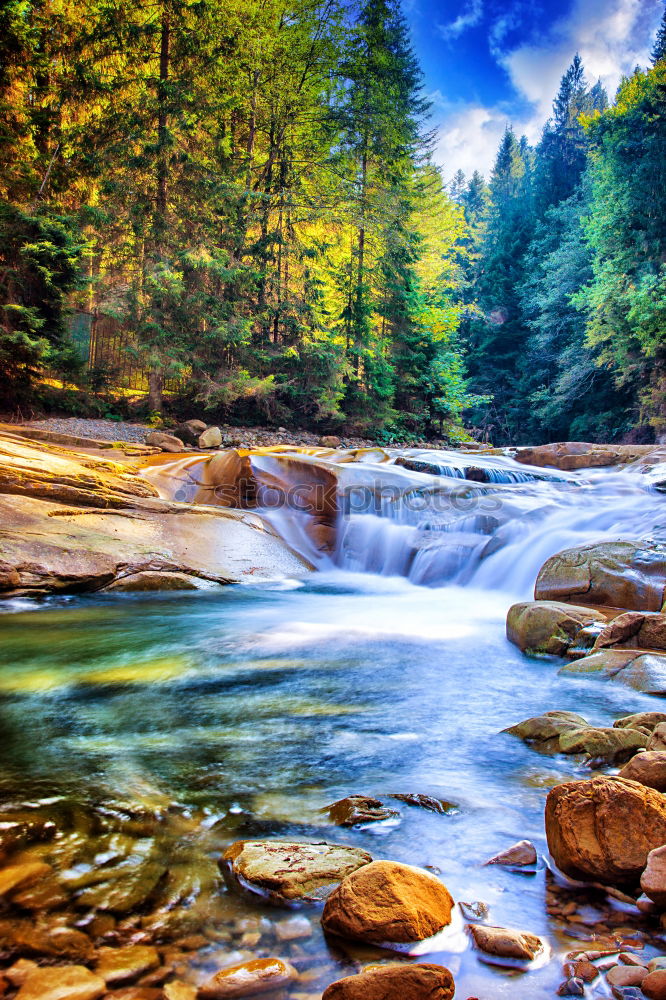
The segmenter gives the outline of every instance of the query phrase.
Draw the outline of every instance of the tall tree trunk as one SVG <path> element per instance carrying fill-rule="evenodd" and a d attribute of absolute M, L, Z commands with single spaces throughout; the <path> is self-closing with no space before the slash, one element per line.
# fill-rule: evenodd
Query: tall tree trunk
<path fill-rule="evenodd" d="M 163 233 L 166 221 L 168 182 L 168 158 L 167 154 L 168 136 L 168 101 L 167 84 L 169 76 L 170 20 L 167 9 L 163 9 L 161 27 L 158 94 L 158 132 L 157 187 L 156 210 L 158 226 Z"/>
<path fill-rule="evenodd" d="M 356 300 L 355 348 L 356 356 L 355 362 L 356 366 L 356 377 L 360 378 L 360 362 L 362 346 L 360 332 L 360 326 L 363 321 L 365 309 L 364 281 L 365 277 L 365 244 L 366 232 L 365 228 L 367 176 L 368 168 L 368 144 L 366 135 L 363 149 L 361 167 L 361 189 L 360 193 L 361 219 L 358 240 L 358 276 Z"/>
<path fill-rule="evenodd" d="M 171 27 L 168 9 L 165 5 L 162 9 L 160 41 L 159 72 L 157 91 L 158 118 L 157 123 L 156 201 L 153 223 L 153 236 L 156 255 L 162 253 L 167 224 L 168 181 L 169 177 L 168 148 L 168 84 L 170 64 L 170 37 Z M 150 412 L 162 412 L 163 404 L 162 394 L 163 378 L 161 369 L 155 365 L 148 374 L 149 388 L 148 399 Z"/>

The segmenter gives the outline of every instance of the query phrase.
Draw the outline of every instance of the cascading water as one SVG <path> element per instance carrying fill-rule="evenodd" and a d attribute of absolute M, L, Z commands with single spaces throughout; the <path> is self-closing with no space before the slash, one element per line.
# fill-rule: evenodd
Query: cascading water
<path fill-rule="evenodd" d="M 451 451 L 387 450 L 332 451 L 284 449 L 250 453 L 251 474 L 258 481 L 250 492 L 257 510 L 282 538 L 317 567 L 408 578 L 413 584 L 437 587 L 453 583 L 529 596 L 541 564 L 562 548 L 615 537 L 666 537 L 666 504 L 657 487 L 664 472 L 608 469 L 564 473 L 521 465 L 509 456 L 473 454 Z M 204 482 L 204 458 L 179 459 L 145 473 L 167 495 L 179 500 L 215 503 L 215 484 Z M 330 544 L 324 547 L 312 530 L 313 520 L 321 519 L 322 494 L 336 511 L 330 518 Z"/>

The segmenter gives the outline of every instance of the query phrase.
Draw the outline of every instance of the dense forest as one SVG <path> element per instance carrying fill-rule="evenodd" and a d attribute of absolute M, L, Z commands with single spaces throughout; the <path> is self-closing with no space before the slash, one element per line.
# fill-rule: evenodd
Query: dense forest
<path fill-rule="evenodd" d="M 131 334 L 126 350 L 148 373 L 144 417 L 169 407 L 214 418 L 357 432 L 385 441 L 464 436 L 463 425 L 497 443 L 567 439 L 652 439 L 666 428 L 666 13 L 648 69 L 638 68 L 610 98 L 574 57 L 536 149 L 507 126 L 490 178 L 456 176 L 448 185 L 433 161 L 428 101 L 399 0 L 151 0 L 6 0 L 0 11 L 0 364 L 5 412 L 43 402 L 46 375 L 95 395 L 114 382 L 114 371 L 88 368 L 70 333 L 76 312 L 113 317 Z"/>

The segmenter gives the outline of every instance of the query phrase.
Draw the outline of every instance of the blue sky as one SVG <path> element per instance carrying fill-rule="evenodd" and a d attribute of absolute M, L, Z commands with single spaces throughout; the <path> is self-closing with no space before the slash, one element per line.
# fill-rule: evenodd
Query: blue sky
<path fill-rule="evenodd" d="M 459 167 L 469 174 L 475 167 L 488 175 L 500 137 L 507 122 L 535 143 L 548 116 L 561 78 L 576 51 L 580 51 L 591 83 L 601 78 L 612 98 L 622 75 L 649 63 L 649 52 L 664 9 L 662 0 L 472 0 L 403 0 L 404 9 L 412 27 L 413 42 L 425 74 L 426 91 L 432 100 L 437 136 L 436 158 L 448 180 Z"/>

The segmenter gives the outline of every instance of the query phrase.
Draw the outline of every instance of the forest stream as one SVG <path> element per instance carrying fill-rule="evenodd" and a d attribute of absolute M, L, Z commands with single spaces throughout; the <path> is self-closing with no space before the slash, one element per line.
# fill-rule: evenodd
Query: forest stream
<path fill-rule="evenodd" d="M 615 897 L 564 879 L 549 861 L 543 819 L 545 796 L 552 786 L 595 773 L 577 756 L 539 752 L 503 730 L 528 717 L 554 710 L 574 711 L 596 726 L 610 726 L 617 717 L 661 707 L 656 697 L 591 675 L 562 673 L 564 658 L 525 655 L 505 638 L 505 615 L 513 602 L 531 600 L 537 573 L 547 558 L 564 548 L 615 538 L 666 540 L 666 500 L 651 487 L 658 474 L 605 469 L 564 472 L 532 468 L 500 454 L 464 459 L 459 452 L 375 451 L 346 460 L 301 452 L 298 466 L 331 467 L 341 498 L 329 551 L 323 555 L 308 510 L 273 502 L 266 482 L 284 478 L 290 460 L 267 452 L 251 459 L 261 485 L 256 510 L 316 570 L 300 579 L 270 579 L 190 593 L 101 593 L 6 600 L 2 605 L 0 691 L 2 820 L 42 832 L 17 844 L 22 861 L 46 861 L 55 878 L 38 899 L 27 890 L 0 918 L 0 951 L 15 955 L 16 934 L 26 943 L 18 953 L 35 958 L 29 937 L 57 926 L 69 928 L 46 961 L 87 959 L 93 946 L 157 945 L 160 965 L 138 970 L 133 997 L 158 997 L 170 976 L 198 986 L 223 967 L 262 957 L 288 958 L 300 978 L 280 994 L 295 1000 L 316 1000 L 328 984 L 371 963 L 395 961 L 397 952 L 323 935 L 319 902 L 281 908 L 237 893 L 222 884 L 216 860 L 232 841 L 263 838 L 344 844 L 437 873 L 457 903 L 486 904 L 492 924 L 520 928 L 542 937 L 550 949 L 525 969 L 492 964 L 472 945 L 459 912 L 447 933 L 408 952 L 451 969 L 459 998 L 532 1000 L 556 994 L 565 955 L 594 939 L 620 938 L 654 956 L 664 951 L 659 924 Z M 201 459 L 163 456 L 143 472 L 164 497 L 187 504 L 201 488 Z M 387 811 L 386 818 L 339 828 L 330 820 L 327 807 L 350 794 L 377 797 Z M 537 847 L 538 863 L 522 872 L 483 862 L 522 838 Z M 603 977 L 585 988 L 588 996 L 611 996 Z"/>

